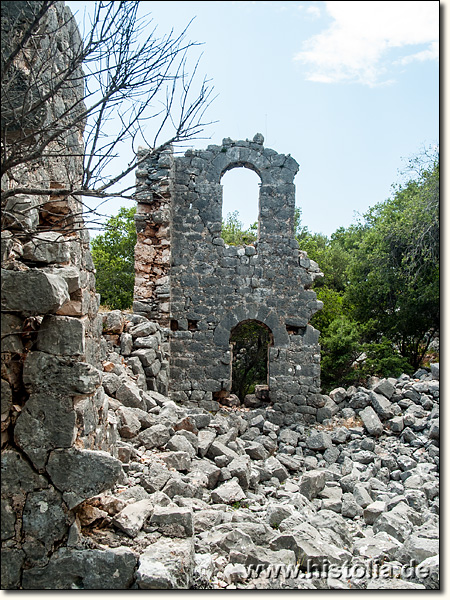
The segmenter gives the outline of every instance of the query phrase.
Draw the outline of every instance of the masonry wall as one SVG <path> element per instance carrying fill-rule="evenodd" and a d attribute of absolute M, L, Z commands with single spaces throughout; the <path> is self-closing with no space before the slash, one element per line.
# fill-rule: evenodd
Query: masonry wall
<path fill-rule="evenodd" d="M 120 463 L 115 457 L 116 425 L 110 421 L 107 398 L 102 385 L 102 320 L 98 315 L 99 298 L 95 291 L 94 267 L 89 250 L 89 236 L 81 219 L 82 206 L 76 198 L 26 194 L 9 197 L 2 209 L 2 269 L 1 314 L 2 356 L 1 371 L 2 493 L 2 586 L 8 589 L 20 588 L 24 571 L 46 565 L 55 549 L 69 545 L 77 536 L 76 508 L 85 500 L 116 481 L 121 471 Z M 53 75 L 68 62 L 81 40 L 69 10 L 60 2 L 56 2 L 39 25 L 38 35 L 32 37 L 36 46 L 28 51 L 28 64 L 20 51 L 8 75 L 15 88 L 14 97 L 18 104 L 25 100 L 20 95 L 31 89 L 45 90 L 46 64 Z M 60 189 L 81 180 L 83 155 L 83 129 L 80 125 L 57 138 L 47 149 L 48 158 L 43 157 L 11 170 L 2 178 L 2 189 L 25 187 Z M 6 52 L 41 7 L 41 2 L 9 2 L 2 5 L 2 51 Z M 46 108 L 49 120 L 62 116 L 68 107 L 83 101 L 83 74 L 80 69 Z M 28 124 L 37 128 L 45 126 L 45 113 Z M 30 81 L 31 73 L 38 74 L 38 81 Z M 16 139 L 12 128 L 11 143 Z"/>
<path fill-rule="evenodd" d="M 299 248 L 294 236 L 295 187 L 293 181 L 299 166 L 293 158 L 264 147 L 262 135 L 257 134 L 252 141 L 223 140 L 222 146 L 211 145 L 205 150 L 188 151 L 184 156 L 173 156 L 169 150 L 143 163 L 138 173 L 138 192 L 135 309 L 170 329 L 169 364 L 169 388 L 172 399 L 187 405 L 195 405 L 214 410 L 231 389 L 231 358 L 230 335 L 233 328 L 244 321 L 257 321 L 270 329 L 274 338 L 268 361 L 270 398 L 276 414 L 273 418 L 286 423 L 313 418 L 321 403 L 318 333 L 309 323 L 311 316 L 322 307 L 310 285 L 320 270 Z M 244 167 L 254 170 L 260 177 L 258 242 L 244 247 L 227 246 L 221 237 L 222 207 L 221 177 L 228 169 Z"/>

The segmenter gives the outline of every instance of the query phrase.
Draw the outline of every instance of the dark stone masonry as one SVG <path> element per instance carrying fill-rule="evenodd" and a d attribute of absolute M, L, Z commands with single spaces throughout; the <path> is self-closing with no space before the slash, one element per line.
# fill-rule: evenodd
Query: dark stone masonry
<path fill-rule="evenodd" d="M 271 333 L 271 342 L 268 354 L 268 380 L 269 394 L 280 424 L 314 420 L 317 409 L 324 405 L 320 390 L 320 365 L 319 332 L 309 325 L 310 317 L 323 306 L 311 288 L 314 278 L 321 275 L 318 266 L 301 251 L 294 237 L 295 188 L 293 181 L 299 166 L 290 155 L 280 154 L 263 146 L 263 136 L 257 133 L 251 141 L 234 141 L 226 137 L 221 146 L 211 145 L 205 150 L 189 150 L 182 156 L 174 156 L 170 149 L 141 165 L 137 175 L 137 216 L 136 277 L 134 311 L 156 321 L 168 330 L 168 388 L 158 391 L 169 392 L 171 398 L 184 405 L 216 410 L 231 390 L 232 348 L 229 337 L 239 324 L 250 321 L 264 325 Z M 237 166 L 252 169 L 260 176 L 258 239 L 254 244 L 240 247 L 228 246 L 221 237 L 222 221 L 222 175 Z"/>

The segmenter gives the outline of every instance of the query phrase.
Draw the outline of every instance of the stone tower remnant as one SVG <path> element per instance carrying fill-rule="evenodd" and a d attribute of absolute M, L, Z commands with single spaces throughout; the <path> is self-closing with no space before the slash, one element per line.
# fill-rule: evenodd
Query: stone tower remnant
<path fill-rule="evenodd" d="M 182 156 L 175 156 L 171 148 L 167 148 L 158 155 L 143 161 L 137 173 L 137 207 L 136 222 L 138 239 L 135 251 L 136 282 L 133 310 L 158 322 L 168 330 L 167 390 L 172 399 L 188 406 L 198 406 L 211 410 L 218 408 L 218 402 L 230 393 L 232 381 L 230 334 L 241 322 L 254 321 L 270 329 L 272 342 L 268 352 L 268 386 L 276 421 L 287 423 L 304 420 L 314 421 L 317 408 L 324 403 L 320 392 L 320 352 L 318 342 L 319 332 L 309 324 L 312 315 L 323 306 L 311 288 L 314 278 L 322 275 L 316 263 L 300 250 L 294 234 L 295 188 L 293 181 L 299 166 L 292 157 L 264 147 L 264 137 L 257 133 L 251 141 L 236 141 L 226 138 L 221 145 L 210 145 L 204 150 L 189 150 Z M 226 245 L 222 237 L 222 175 L 237 166 L 251 169 L 260 177 L 258 239 L 254 244 L 239 247 Z"/>

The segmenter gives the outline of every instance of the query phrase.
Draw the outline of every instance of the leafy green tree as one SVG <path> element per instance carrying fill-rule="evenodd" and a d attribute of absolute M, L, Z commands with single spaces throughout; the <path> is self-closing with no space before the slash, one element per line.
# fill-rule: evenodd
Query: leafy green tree
<path fill-rule="evenodd" d="M 96 288 L 101 297 L 101 303 L 112 309 L 119 309 L 123 310 L 131 307 L 133 300 L 134 276 L 134 248 L 137 240 L 134 218 L 136 207 L 127 208 L 122 206 L 116 216 L 112 216 L 106 223 L 104 233 L 96 236 L 91 243 L 91 248 L 94 264 L 96 268 Z"/>
<path fill-rule="evenodd" d="M 357 322 L 344 315 L 342 315 L 332 321 L 320 339 L 322 353 L 321 366 L 321 378 L 323 390 L 327 392 L 338 386 L 347 386 L 356 383 L 359 378 L 359 373 L 357 373 L 357 361 L 362 358 L 364 351 L 361 342 L 361 333 Z"/>
<path fill-rule="evenodd" d="M 439 331 L 440 311 L 439 292 L 439 158 L 437 155 L 432 165 L 422 169 L 418 178 L 396 188 L 393 197 L 371 209 L 366 216 L 366 229 L 358 247 L 354 252 L 349 270 L 349 283 L 346 289 L 344 303 L 358 322 L 371 324 L 371 330 L 367 330 L 368 341 L 379 343 L 383 338 L 388 339 L 413 368 L 418 368 L 425 355 L 433 335 Z"/>
<path fill-rule="evenodd" d="M 227 218 L 222 221 L 222 237 L 226 244 L 236 246 L 249 245 L 253 243 L 257 240 L 258 227 L 257 223 L 252 224 L 247 230 L 243 230 L 243 225 L 239 218 L 239 211 L 235 211 L 227 214 Z"/>

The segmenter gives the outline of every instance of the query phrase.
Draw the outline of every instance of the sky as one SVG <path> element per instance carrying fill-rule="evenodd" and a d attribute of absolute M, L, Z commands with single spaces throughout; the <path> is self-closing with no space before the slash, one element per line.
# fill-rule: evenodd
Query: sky
<path fill-rule="evenodd" d="M 398 183 L 408 158 L 419 154 L 422 149 L 439 143 L 439 1 L 288 1 L 191 1 L 139 2 L 142 14 L 150 14 L 158 33 L 181 32 L 192 19 L 188 32 L 189 38 L 203 44 L 194 51 L 202 54 L 198 72 L 209 77 L 217 96 L 208 110 L 207 119 L 215 122 L 205 129 L 203 136 L 209 138 L 190 142 L 191 147 L 203 148 L 210 144 L 221 144 L 223 138 L 250 139 L 258 132 L 264 134 L 264 146 L 293 157 L 301 165 L 296 178 L 296 205 L 302 209 L 302 223 L 312 232 L 330 236 L 338 227 L 347 227 L 370 207 L 387 199 L 392 193 L 392 184 Z M 247 169 L 234 169 L 224 176 L 224 215 L 237 209 L 244 228 L 257 220 L 257 175 Z M 67 1 L 67 5 L 80 16 L 85 6 L 92 7 L 93 2 Z M 127 201 L 115 201 L 108 204 L 107 213 L 112 215 Z"/>

